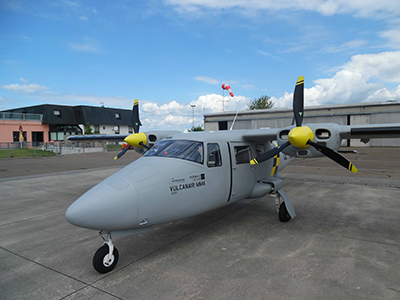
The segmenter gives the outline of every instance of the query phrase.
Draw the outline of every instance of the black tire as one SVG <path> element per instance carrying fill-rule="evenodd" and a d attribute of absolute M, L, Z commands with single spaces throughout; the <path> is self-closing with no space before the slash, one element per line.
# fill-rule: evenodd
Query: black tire
<path fill-rule="evenodd" d="M 279 220 L 282 222 L 288 222 L 291 218 L 288 212 L 286 207 L 285 202 L 282 202 L 279 209 Z"/>
<path fill-rule="evenodd" d="M 97 272 L 101 273 L 105 273 L 109 272 L 114 269 L 118 261 L 119 255 L 117 248 L 114 247 L 111 263 L 107 263 L 105 260 L 106 257 L 109 253 L 109 245 L 105 244 L 97 250 L 93 258 L 93 266 Z"/>

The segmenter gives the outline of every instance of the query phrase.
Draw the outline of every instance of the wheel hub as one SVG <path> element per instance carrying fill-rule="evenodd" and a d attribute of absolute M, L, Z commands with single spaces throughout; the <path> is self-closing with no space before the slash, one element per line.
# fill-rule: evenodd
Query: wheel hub
<path fill-rule="evenodd" d="M 114 260 L 114 255 L 111 255 L 111 259 L 108 253 L 104 258 L 103 261 L 103 265 L 107 267 L 111 266 L 113 264 Z"/>

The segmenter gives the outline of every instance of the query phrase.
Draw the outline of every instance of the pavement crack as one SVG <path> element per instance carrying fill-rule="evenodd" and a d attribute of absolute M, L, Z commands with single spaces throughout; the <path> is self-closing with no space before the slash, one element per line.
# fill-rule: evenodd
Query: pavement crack
<path fill-rule="evenodd" d="M 90 287 L 100 291 L 109 295 L 117 299 L 119 299 L 123 300 L 123 298 L 121 298 L 115 295 L 97 287 L 91 284 L 74 277 L 59 271 L 55 269 L 38 262 L 19 254 L 15 252 L 0 246 L 0 250 L 1 249 L 24 260 L 29 261 L 29 262 L 34 264 L 65 277 L 80 283 L 84 285 L 84 286 L 61 298 L 60 299 L 60 300 L 65 299 L 70 296 L 88 287 Z"/>

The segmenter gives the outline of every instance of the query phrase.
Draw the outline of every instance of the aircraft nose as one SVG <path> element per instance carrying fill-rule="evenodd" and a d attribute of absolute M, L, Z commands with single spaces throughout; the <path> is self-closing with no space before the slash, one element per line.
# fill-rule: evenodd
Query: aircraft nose
<path fill-rule="evenodd" d="M 124 230 L 132 228 L 137 224 L 137 211 L 138 207 L 136 191 L 131 184 L 122 178 L 111 177 L 100 183 L 87 192 L 74 202 L 68 209 L 65 215 L 68 222 L 74 225 L 81 227 L 98 230 Z"/>

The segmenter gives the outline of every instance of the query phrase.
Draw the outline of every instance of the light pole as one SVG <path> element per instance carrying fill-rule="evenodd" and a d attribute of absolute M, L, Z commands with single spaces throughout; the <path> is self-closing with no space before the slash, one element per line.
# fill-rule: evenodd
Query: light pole
<path fill-rule="evenodd" d="M 197 106 L 195 105 L 191 105 L 192 109 L 192 129 L 194 129 L 194 108 Z"/>

